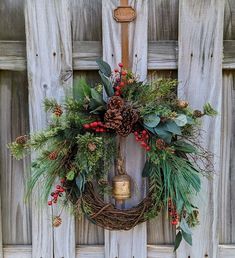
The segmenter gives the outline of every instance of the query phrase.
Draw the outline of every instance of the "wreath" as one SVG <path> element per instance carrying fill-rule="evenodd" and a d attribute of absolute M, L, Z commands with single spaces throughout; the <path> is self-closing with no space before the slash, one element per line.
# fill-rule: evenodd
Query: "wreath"
<path fill-rule="evenodd" d="M 192 245 L 191 228 L 199 223 L 198 216 L 199 212 L 193 203 L 192 199 L 201 189 L 201 175 L 207 175 L 211 172 L 210 161 L 211 154 L 200 146 L 200 118 L 205 115 L 214 116 L 216 112 L 209 103 L 205 104 L 202 111 L 190 109 L 188 101 L 177 99 L 176 89 L 178 81 L 170 79 L 158 79 L 148 83 L 139 81 L 137 76 L 130 71 L 125 70 L 120 62 L 119 68 L 112 71 L 109 65 L 101 60 L 97 60 L 101 82 L 91 86 L 82 78 L 74 84 L 72 97 L 67 97 L 63 104 L 59 103 L 54 99 L 44 99 L 45 112 L 51 112 L 51 119 L 46 129 L 29 136 L 19 136 L 9 147 L 14 157 L 21 159 L 32 150 L 36 152 L 37 158 L 32 163 L 32 174 L 29 180 L 27 190 L 27 197 L 36 185 L 41 181 L 43 186 L 42 195 L 47 198 L 49 207 L 59 202 L 64 205 L 70 202 L 78 214 L 83 213 L 91 221 L 99 226 L 111 230 L 129 230 L 138 224 L 155 217 L 163 207 L 167 208 L 172 225 L 177 227 L 176 249 L 183 238 Z M 148 178 L 148 192 L 143 200 L 136 206 L 129 209 L 121 209 L 112 201 L 108 202 L 107 197 L 116 199 L 116 204 L 121 203 L 131 196 L 133 181 L 126 170 L 120 149 L 121 140 L 132 133 L 140 147 L 144 149 L 146 154 L 146 161 L 141 176 Z M 53 226 L 59 226 L 62 221 L 59 215 L 53 219 Z M 110 171 L 115 164 L 117 174 L 110 179 Z M 55 184 L 60 178 L 60 183 Z"/>

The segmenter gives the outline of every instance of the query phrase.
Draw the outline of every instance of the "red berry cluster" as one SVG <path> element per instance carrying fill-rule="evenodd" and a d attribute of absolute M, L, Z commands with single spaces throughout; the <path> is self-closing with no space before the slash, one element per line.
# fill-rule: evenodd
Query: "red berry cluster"
<path fill-rule="evenodd" d="M 116 80 L 116 86 L 114 87 L 115 91 L 115 95 L 118 96 L 122 95 L 121 94 L 121 91 L 124 86 L 125 88 L 125 84 L 122 80 L 122 76 L 126 76 L 127 74 L 127 72 L 125 71 L 123 71 L 123 64 L 121 63 L 119 63 L 120 71 L 119 69 L 115 69 L 114 72 L 119 75 L 117 79 Z"/>
<path fill-rule="evenodd" d="M 48 205 L 50 206 L 54 203 L 55 205 L 57 202 L 59 197 L 62 197 L 62 195 L 65 190 L 63 186 L 65 182 L 65 179 L 63 178 L 60 180 L 61 184 L 62 185 L 57 185 L 56 188 L 57 189 L 53 192 L 51 194 L 52 199 L 48 201 Z"/>
<path fill-rule="evenodd" d="M 172 220 L 171 223 L 173 225 L 177 225 L 179 221 L 179 216 L 178 216 L 176 208 L 171 199 L 168 201 L 168 209 L 169 215 L 170 215 Z"/>
<path fill-rule="evenodd" d="M 140 132 L 136 131 L 134 132 L 135 138 L 138 143 L 139 141 L 141 145 L 146 151 L 150 151 L 151 148 L 150 147 L 148 144 L 149 135 L 147 131 L 145 130 L 144 130 Z"/>
<path fill-rule="evenodd" d="M 103 133 L 103 132 L 107 132 L 107 127 L 106 129 L 105 124 L 100 121 L 94 121 L 96 122 L 92 122 L 88 124 L 83 124 L 84 129 L 88 130 L 92 130 L 96 132 Z"/>

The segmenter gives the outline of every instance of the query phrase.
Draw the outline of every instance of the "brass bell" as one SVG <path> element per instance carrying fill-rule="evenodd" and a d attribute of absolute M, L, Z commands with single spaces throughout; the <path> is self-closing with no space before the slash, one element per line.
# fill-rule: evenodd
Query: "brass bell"
<path fill-rule="evenodd" d="M 112 180 L 112 193 L 114 198 L 119 202 L 125 201 L 126 200 L 130 198 L 131 198 L 131 177 L 126 174 L 119 175 L 121 174 L 114 176 Z"/>

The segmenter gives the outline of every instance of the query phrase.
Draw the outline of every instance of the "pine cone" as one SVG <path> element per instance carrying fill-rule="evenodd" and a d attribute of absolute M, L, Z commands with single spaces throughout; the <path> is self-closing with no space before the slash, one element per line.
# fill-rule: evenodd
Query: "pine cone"
<path fill-rule="evenodd" d="M 48 155 L 48 158 L 51 160 L 56 160 L 58 156 L 57 152 L 55 151 L 54 151 L 52 152 Z"/>
<path fill-rule="evenodd" d="M 62 220 L 59 216 L 55 216 L 57 217 L 54 217 L 53 221 L 52 225 L 53 223 L 53 227 L 58 227 L 62 224 Z"/>
<path fill-rule="evenodd" d="M 193 115 L 194 117 L 199 118 L 203 116 L 204 114 L 199 110 L 194 110 Z"/>
<path fill-rule="evenodd" d="M 54 108 L 53 113 L 58 117 L 60 117 L 63 113 L 62 109 L 60 105 L 58 105 Z"/>
<path fill-rule="evenodd" d="M 124 106 L 124 100 L 120 97 L 118 96 L 114 96 L 110 98 L 107 106 L 108 109 L 112 109 L 112 110 L 116 109 L 121 110 Z"/>
<path fill-rule="evenodd" d="M 121 113 L 118 109 L 108 109 L 105 114 L 104 116 L 105 124 L 105 125 L 107 128 L 116 129 L 122 124 L 122 120 L 123 120 Z"/>
<path fill-rule="evenodd" d="M 20 136 L 16 138 L 15 142 L 18 144 L 24 145 L 24 143 L 25 145 L 27 141 L 27 137 L 25 134 L 24 136 Z"/>
<path fill-rule="evenodd" d="M 89 142 L 87 146 L 89 150 L 89 151 L 94 152 L 95 151 L 97 147 L 95 143 L 91 142 L 90 143 Z"/>
<path fill-rule="evenodd" d="M 117 129 L 117 133 L 122 136 L 125 137 L 129 135 L 132 131 L 132 129 L 134 125 L 138 120 L 139 119 L 139 115 L 137 111 L 130 106 L 125 106 L 121 114 L 123 119 L 122 122 L 122 124 Z"/>

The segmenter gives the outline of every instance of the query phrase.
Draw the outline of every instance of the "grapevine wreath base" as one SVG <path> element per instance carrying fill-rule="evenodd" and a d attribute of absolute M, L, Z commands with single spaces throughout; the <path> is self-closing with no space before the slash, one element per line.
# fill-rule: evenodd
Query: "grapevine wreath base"
<path fill-rule="evenodd" d="M 202 111 L 191 109 L 187 101 L 178 99 L 176 92 L 177 81 L 170 79 L 161 79 L 151 82 L 140 82 L 137 76 L 131 72 L 123 69 L 123 65 L 119 63 L 119 68 L 112 71 L 109 65 L 102 60 L 98 60 L 99 72 L 102 82 L 92 86 L 88 85 L 84 79 L 80 79 L 73 87 L 73 96 L 65 99 L 64 103 L 59 103 L 54 99 L 44 99 L 45 112 L 51 112 L 51 120 L 46 128 L 29 136 L 19 136 L 9 147 L 14 157 L 21 159 L 33 149 L 37 157 L 32 164 L 32 174 L 29 180 L 27 190 L 28 196 L 38 182 L 42 182 L 42 196 L 47 199 L 49 207 L 60 203 L 63 207 L 70 201 L 75 213 L 83 214 L 91 221 L 97 225 L 110 230 L 128 230 L 141 223 L 157 216 L 162 207 L 167 210 L 172 225 L 176 227 L 178 232 L 176 236 L 175 250 L 183 239 L 192 245 L 191 228 L 198 224 L 198 209 L 193 202 L 194 197 L 198 194 L 201 188 L 201 177 L 213 171 L 206 166 L 210 164 L 210 153 L 202 148 L 199 141 L 200 127 L 200 118 L 206 115 L 213 116 L 216 112 L 209 103 L 205 104 Z M 140 148 L 144 148 L 146 159 L 141 176 L 148 179 L 148 192 L 146 197 L 136 206 L 129 209 L 119 209 L 114 204 L 103 201 L 112 198 L 118 203 L 123 202 L 131 197 L 133 181 L 125 169 L 124 162 L 121 156 L 121 143 L 123 138 L 133 134 Z M 53 219 L 53 226 L 57 227 L 63 222 L 59 215 Z M 115 176 L 109 180 L 114 161 L 116 166 Z M 54 185 L 60 178 L 60 184 Z"/>
<path fill-rule="evenodd" d="M 87 183 L 85 190 L 81 199 L 81 206 L 85 206 L 90 208 L 90 214 L 86 214 L 87 218 L 94 223 L 99 226 L 106 229 L 111 230 L 129 230 L 139 224 L 144 222 L 148 220 L 148 216 L 145 215 L 153 208 L 153 203 L 152 194 L 150 191 L 148 194 L 138 205 L 129 209 L 124 210 L 116 208 L 114 204 L 110 203 L 106 203 L 96 192 L 92 183 Z M 163 204 L 159 201 L 158 206 L 154 206 L 156 214 L 161 210 Z M 77 200 L 75 199 L 71 201 L 76 204 Z"/>

